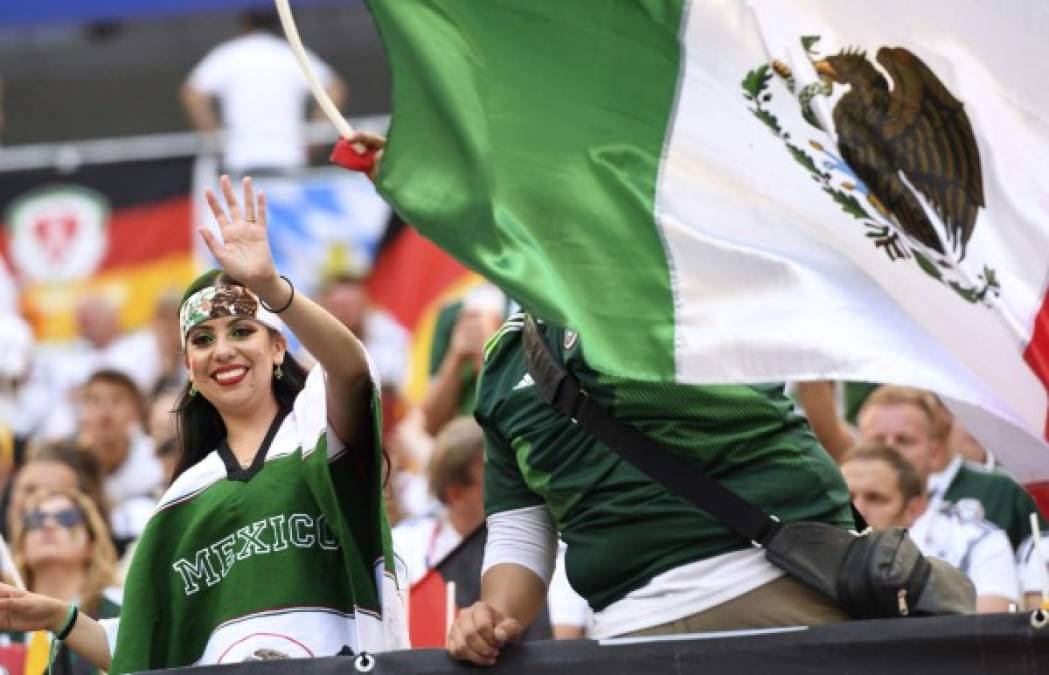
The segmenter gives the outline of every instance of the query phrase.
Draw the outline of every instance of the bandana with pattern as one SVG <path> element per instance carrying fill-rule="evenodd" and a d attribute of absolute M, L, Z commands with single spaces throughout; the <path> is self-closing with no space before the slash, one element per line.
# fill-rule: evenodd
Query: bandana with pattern
<path fill-rule="evenodd" d="M 190 296 L 180 307 L 180 321 L 182 345 L 185 349 L 187 336 L 190 330 L 202 322 L 212 319 L 234 316 L 252 318 L 277 331 L 282 331 L 283 324 L 276 314 L 264 308 L 255 294 L 244 286 L 231 285 L 218 287 L 212 286 L 206 287 Z"/>

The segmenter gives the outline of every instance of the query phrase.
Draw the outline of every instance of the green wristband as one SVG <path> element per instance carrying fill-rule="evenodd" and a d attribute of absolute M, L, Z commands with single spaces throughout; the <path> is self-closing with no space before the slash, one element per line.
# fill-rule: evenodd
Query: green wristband
<path fill-rule="evenodd" d="M 64 641 L 72 631 L 78 618 L 79 610 L 75 604 L 71 604 L 70 608 L 63 626 L 55 635 L 56 641 Z"/>

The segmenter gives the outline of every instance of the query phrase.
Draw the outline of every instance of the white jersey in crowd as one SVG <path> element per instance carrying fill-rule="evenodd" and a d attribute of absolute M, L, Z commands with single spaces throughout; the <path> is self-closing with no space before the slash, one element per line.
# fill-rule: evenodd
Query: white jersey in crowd
<path fill-rule="evenodd" d="M 410 333 L 387 313 L 377 309 L 371 309 L 366 316 L 365 339 L 365 346 L 378 370 L 381 383 L 398 388 L 405 384 L 410 346 Z"/>
<path fill-rule="evenodd" d="M 41 382 L 45 383 L 51 397 L 50 409 L 41 430 L 45 440 L 57 440 L 71 436 L 77 431 L 77 413 L 73 398 L 76 391 L 93 373 L 103 369 L 117 370 L 127 375 L 144 395 L 151 391 L 161 372 L 159 349 L 153 333 L 148 330 L 139 330 L 120 336 L 105 348 L 96 348 L 83 339 L 56 345 L 39 346 L 35 359 L 41 367 Z"/>
<path fill-rule="evenodd" d="M 961 570 L 973 582 L 978 596 L 996 595 L 1014 602 L 1019 601 L 1019 582 L 1012 547 L 1004 531 L 985 519 L 982 505 L 976 500 L 966 498 L 954 503 L 940 501 L 935 507 L 930 506 L 910 528 L 910 535 L 924 554 L 942 559 Z"/>
<path fill-rule="evenodd" d="M 119 539 L 134 539 L 141 535 L 152 514 L 163 486 L 164 478 L 163 468 L 156 456 L 152 440 L 139 430 L 133 434 L 127 458 L 114 472 L 105 478 L 104 490 L 111 503 L 110 524 L 114 536 Z"/>
<path fill-rule="evenodd" d="M 431 569 L 446 556 L 462 541 L 462 537 L 453 526 L 443 511 L 442 512 L 407 518 L 392 529 L 394 550 L 405 566 L 409 585 L 415 584 Z"/>
<path fill-rule="evenodd" d="M 192 88 L 215 97 L 219 100 L 227 136 L 224 161 L 226 169 L 236 172 L 259 168 L 292 169 L 304 166 L 307 158 L 303 123 L 310 98 L 308 87 L 293 53 L 285 40 L 264 31 L 255 31 L 223 43 L 209 52 L 190 74 L 188 83 Z M 333 74 L 330 68 L 310 52 L 312 67 L 325 88 L 330 84 Z"/>

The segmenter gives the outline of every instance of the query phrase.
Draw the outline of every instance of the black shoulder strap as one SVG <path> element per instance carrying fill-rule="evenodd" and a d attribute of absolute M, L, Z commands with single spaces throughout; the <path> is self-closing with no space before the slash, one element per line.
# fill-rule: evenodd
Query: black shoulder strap
<path fill-rule="evenodd" d="M 593 401 L 577 380 L 549 350 L 532 317 L 527 315 L 524 326 L 523 341 L 530 374 L 546 401 L 649 477 L 662 484 L 669 490 L 707 513 L 751 542 L 764 545 L 779 529 L 779 521 L 709 477 L 694 464 L 632 426 L 617 419 Z"/>

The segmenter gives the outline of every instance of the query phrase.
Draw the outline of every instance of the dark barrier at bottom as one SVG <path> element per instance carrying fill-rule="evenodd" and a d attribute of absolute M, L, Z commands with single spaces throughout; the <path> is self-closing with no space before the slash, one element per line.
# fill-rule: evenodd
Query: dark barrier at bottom
<path fill-rule="evenodd" d="M 747 675 L 764 672 L 862 675 L 915 673 L 955 675 L 1014 674 L 1049 674 L 1049 627 L 1034 628 L 1030 613 L 849 622 L 818 627 L 631 640 L 538 642 L 517 645 L 506 649 L 494 672 L 511 674 L 606 675 L 659 675 L 683 673 L 721 673 Z M 415 650 L 386 653 L 369 658 L 337 657 L 308 660 L 242 663 L 184 670 L 193 675 L 285 674 L 328 675 L 367 672 L 377 675 L 463 674 L 491 671 L 457 664 L 441 650 Z M 184 671 L 168 669 L 167 675 Z"/>

